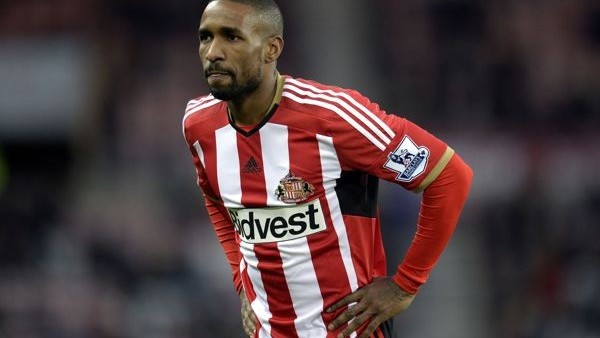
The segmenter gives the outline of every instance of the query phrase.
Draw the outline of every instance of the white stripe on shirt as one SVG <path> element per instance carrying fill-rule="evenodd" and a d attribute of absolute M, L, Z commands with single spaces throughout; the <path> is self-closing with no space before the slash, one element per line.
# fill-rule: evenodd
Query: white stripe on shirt
<path fill-rule="evenodd" d="M 237 144 L 237 131 L 229 125 L 227 125 L 215 131 L 216 141 L 215 147 L 216 151 L 217 176 L 220 195 L 226 208 L 238 208 L 242 207 L 241 199 L 242 195 L 239 158 Z"/>
<path fill-rule="evenodd" d="M 287 126 L 271 123 L 266 123 L 260 130 L 260 135 L 262 155 L 262 162 L 264 165 L 264 171 L 267 201 L 265 205 L 272 206 L 284 206 L 289 205 L 277 199 L 275 193 L 281 179 L 285 177 L 288 173 L 290 168 L 290 164 L 288 140 L 288 131 Z"/>

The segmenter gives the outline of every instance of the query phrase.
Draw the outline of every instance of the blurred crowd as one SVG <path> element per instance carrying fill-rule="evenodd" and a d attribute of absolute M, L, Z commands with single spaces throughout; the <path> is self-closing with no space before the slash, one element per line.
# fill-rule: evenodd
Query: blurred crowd
<path fill-rule="evenodd" d="M 230 282 L 229 269 L 206 216 L 190 156 L 181 133 L 181 120 L 186 101 L 207 92 L 197 54 L 197 25 L 206 1 L 174 0 L 11 0 L 0 2 L 0 338 L 133 338 L 242 337 L 238 299 Z M 377 100 L 387 111 L 406 117 L 447 140 L 474 168 L 475 180 L 471 197 L 449 248 L 459 259 L 440 261 L 440 271 L 434 270 L 431 284 L 422 289 L 424 300 L 433 288 L 448 293 L 453 280 L 465 280 L 456 287 L 464 293 L 452 307 L 472 306 L 463 326 L 447 327 L 429 313 L 447 298 L 434 299 L 423 308 L 418 301 L 396 323 L 401 336 L 443 337 L 588 338 L 600 336 L 600 73 L 600 3 L 593 0 L 520 0 L 498 1 L 452 0 L 361 1 L 368 11 L 347 14 L 343 5 L 323 25 L 332 24 L 345 15 L 359 15 L 369 28 L 366 41 L 353 41 L 353 33 L 342 36 L 367 62 L 354 66 L 365 69 L 382 88 L 376 93 L 362 82 L 348 84 Z M 419 198 L 382 182 L 381 210 L 390 271 L 394 271 L 413 233 Z M 279 1 L 286 20 L 286 47 L 278 68 L 285 74 L 310 77 L 310 67 L 319 68 L 319 53 L 336 54 L 336 50 L 306 52 L 311 46 L 294 43 L 318 38 L 305 35 L 306 18 L 294 14 L 311 2 Z M 318 80 L 336 85 L 337 78 Z"/>

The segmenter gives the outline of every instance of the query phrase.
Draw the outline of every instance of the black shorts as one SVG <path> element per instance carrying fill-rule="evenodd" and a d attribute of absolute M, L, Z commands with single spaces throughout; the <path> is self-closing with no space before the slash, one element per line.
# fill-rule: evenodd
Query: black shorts
<path fill-rule="evenodd" d="M 373 338 L 395 338 L 397 337 L 394 330 L 393 323 L 393 318 L 390 319 L 383 323 L 378 327 L 383 335 L 383 337 L 377 332 L 378 330 L 373 334 L 370 336 Z"/>

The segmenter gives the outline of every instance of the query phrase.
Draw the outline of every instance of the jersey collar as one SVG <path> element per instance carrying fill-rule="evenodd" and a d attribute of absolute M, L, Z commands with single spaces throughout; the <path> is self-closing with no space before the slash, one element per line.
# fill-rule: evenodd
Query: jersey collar
<path fill-rule="evenodd" d="M 276 91 L 267 113 L 256 125 L 246 127 L 238 126 L 228 108 L 227 107 L 227 112 L 230 125 L 238 132 L 245 136 L 250 136 L 261 128 L 271 117 L 277 109 L 280 103 L 282 97 L 285 78 L 278 72 L 276 72 Z"/>

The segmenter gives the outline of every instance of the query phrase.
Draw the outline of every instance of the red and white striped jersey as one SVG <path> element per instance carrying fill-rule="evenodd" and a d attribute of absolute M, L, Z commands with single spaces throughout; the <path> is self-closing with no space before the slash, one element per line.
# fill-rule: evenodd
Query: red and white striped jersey
<path fill-rule="evenodd" d="M 241 260 L 235 267 L 259 321 L 258 337 L 333 337 L 342 330 L 327 332 L 326 325 L 340 313 L 325 314 L 324 309 L 378 276 L 386 276 L 384 250 L 382 245 L 377 208 L 377 183 L 379 178 L 397 183 L 410 190 L 419 191 L 432 182 L 452 156 L 452 151 L 446 144 L 407 120 L 387 113 L 357 92 L 285 76 L 279 76 L 277 93 L 270 111 L 260 123 L 250 129 L 237 126 L 228 112 L 226 103 L 210 95 L 189 101 L 183 123 L 184 135 L 192 153 L 198 176 L 198 183 L 208 198 L 222 203 L 232 226 L 216 231 L 219 237 L 235 236 Z"/>

